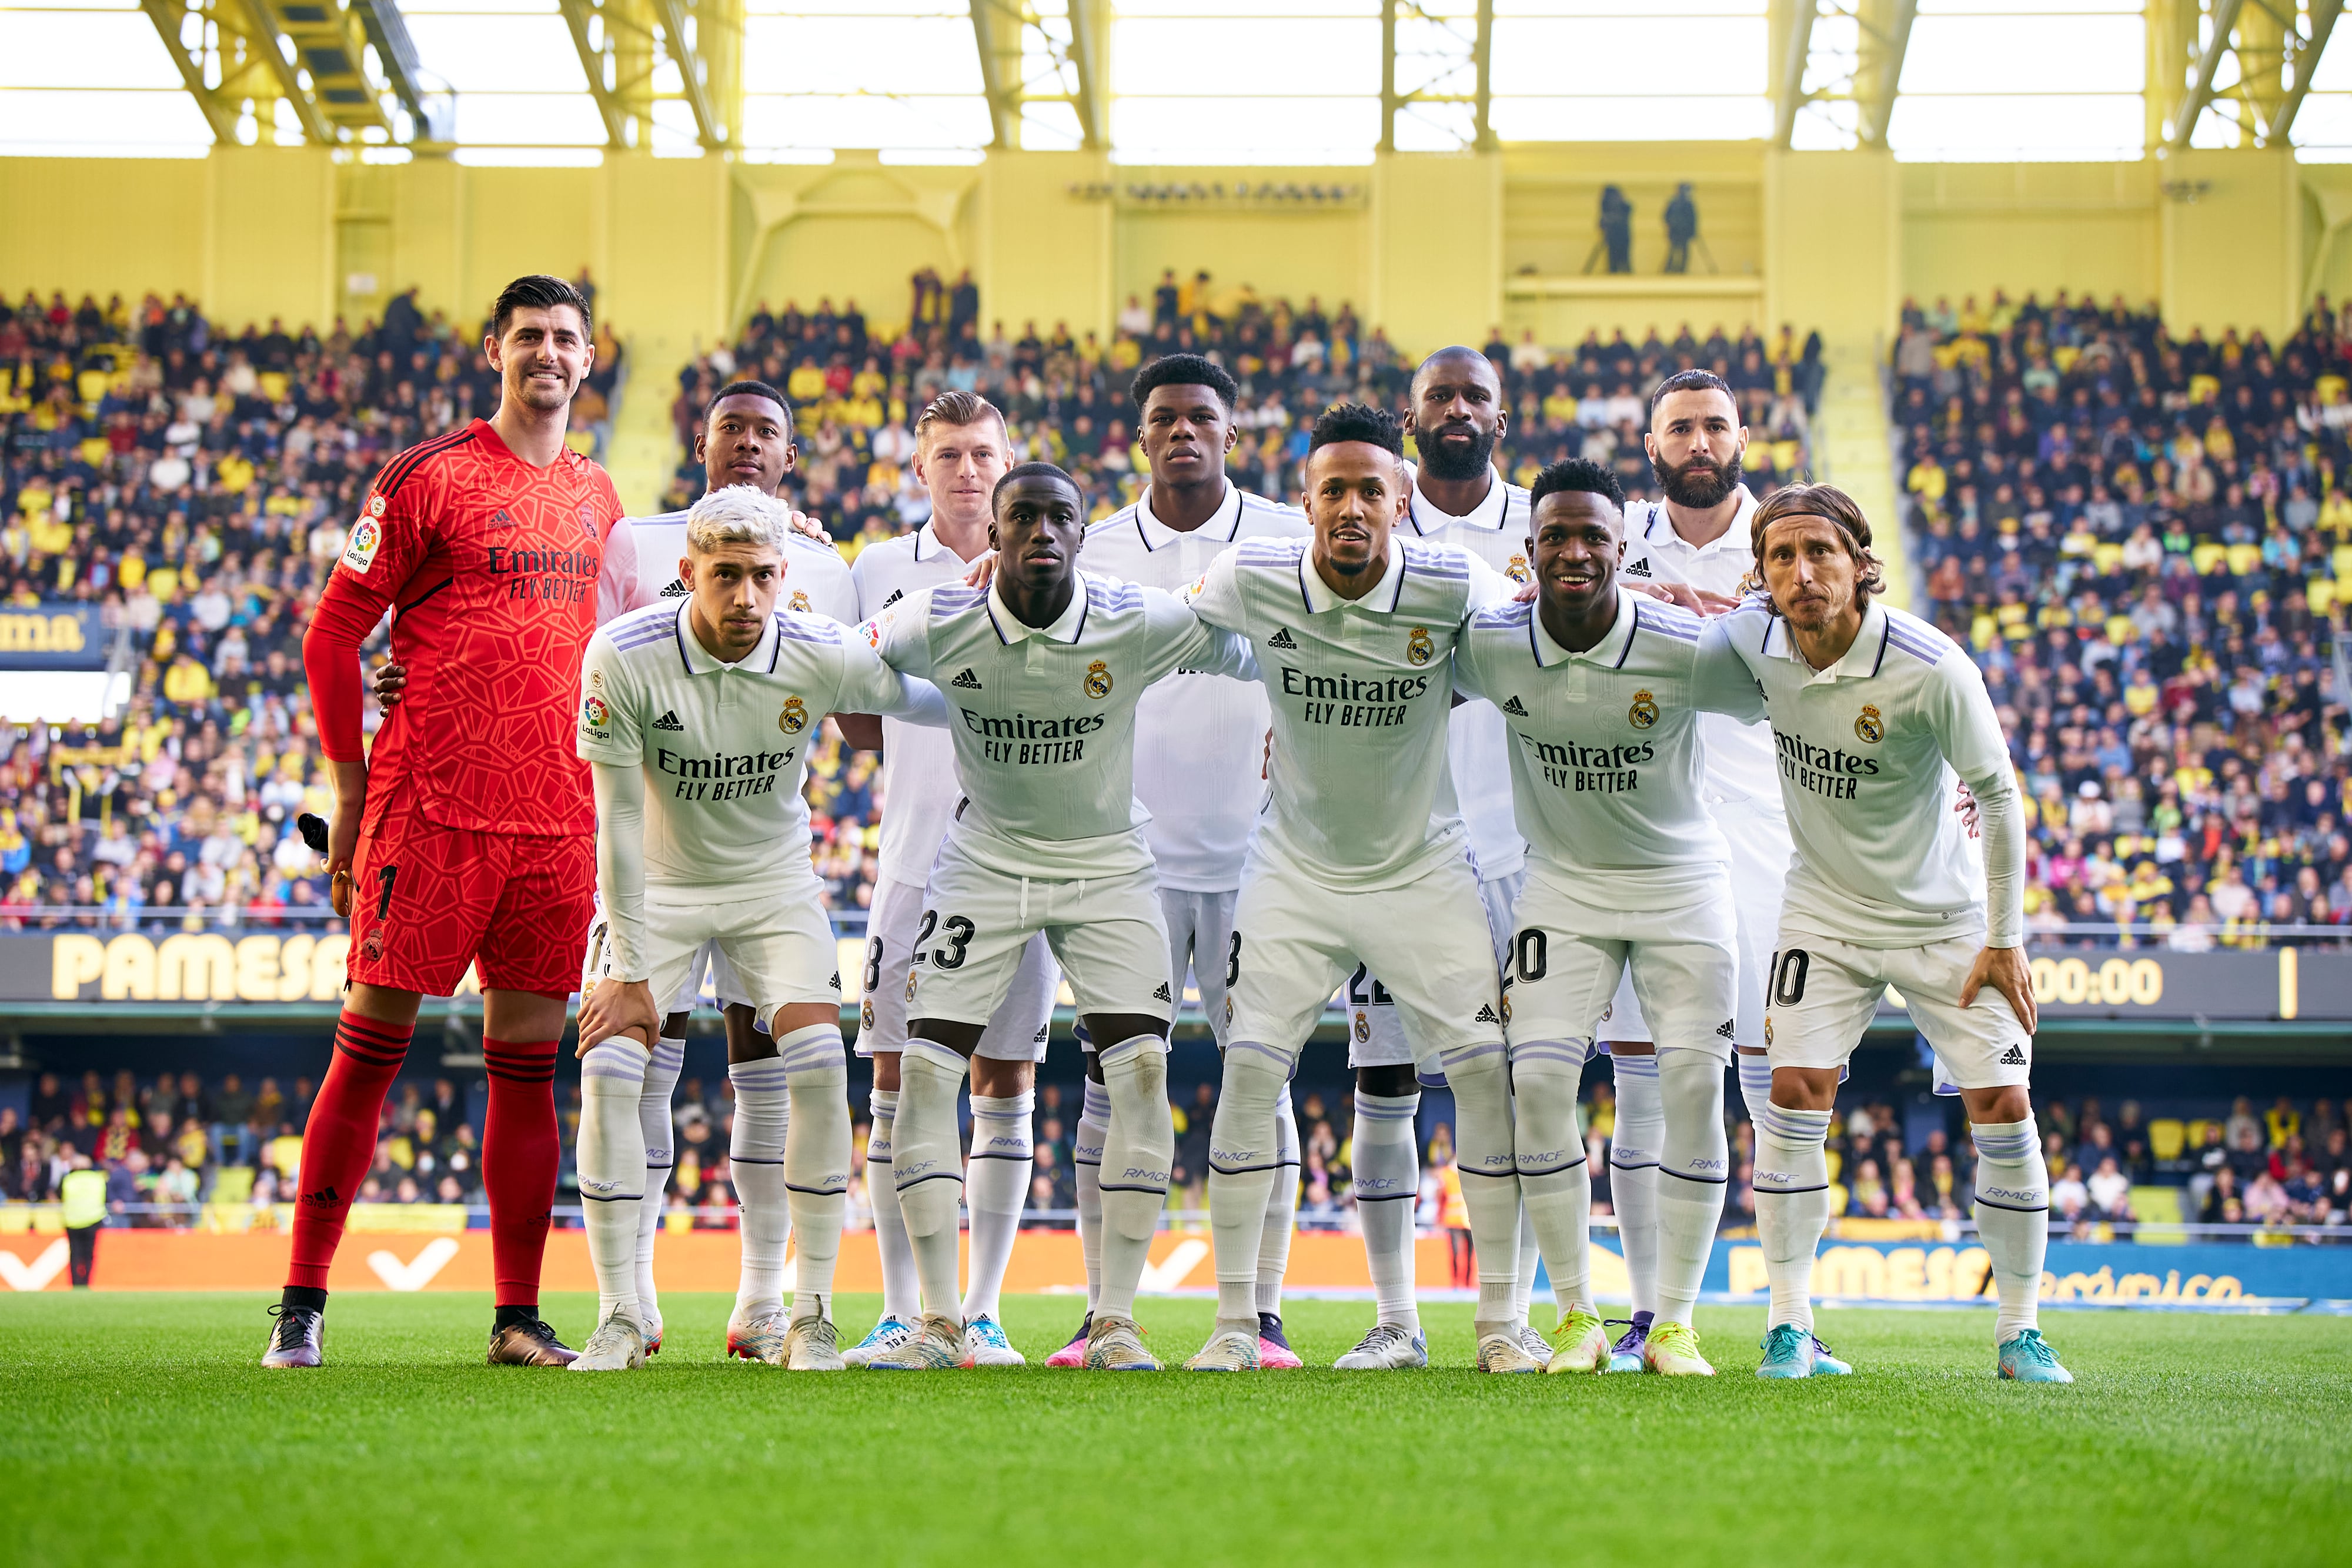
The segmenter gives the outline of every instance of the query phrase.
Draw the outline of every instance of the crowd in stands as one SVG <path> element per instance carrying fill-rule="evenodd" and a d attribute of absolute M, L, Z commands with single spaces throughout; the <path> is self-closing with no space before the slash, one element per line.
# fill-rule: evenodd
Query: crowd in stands
<path fill-rule="evenodd" d="M 0 727 L 0 929 L 226 925 L 327 913 L 323 887 L 293 827 L 302 810 L 326 814 L 331 797 L 320 765 L 299 649 L 310 612 L 376 468 L 405 446 L 495 410 L 499 390 L 473 331 L 419 309 L 412 290 L 359 329 L 215 324 L 188 298 L 0 300 L 0 598 L 12 607 L 65 601 L 98 605 L 109 632 L 129 632 L 130 706 L 96 726 Z M 594 450 L 624 357 L 607 325 L 598 325 L 599 361 L 574 409 L 573 445 Z"/>
<path fill-rule="evenodd" d="M 2277 939 L 2283 927 L 2341 927 L 2352 922 L 2352 838 L 2347 838 L 2346 665 L 2336 660 L 2334 627 L 2352 570 L 2352 319 L 2320 298 L 2292 336 L 2275 345 L 2260 330 L 2173 336 L 2155 311 L 2056 296 L 1906 305 L 1894 357 L 1894 411 L 1908 515 L 1916 606 L 1974 652 L 2000 711 L 2032 815 L 2030 915 L 2043 946 L 2071 925 L 2083 943 L 2161 941 L 2188 951 Z"/>
<path fill-rule="evenodd" d="M 145 1228 L 278 1224 L 278 1206 L 289 1203 L 314 1084 L 308 1076 L 162 1074 L 151 1080 L 89 1071 L 77 1082 L 46 1071 L 32 1082 L 25 1113 L 0 1103 L 0 1203 L 44 1204 L 79 1158 L 106 1172 L 115 1224 Z M 2038 1103 L 2058 1224 L 2082 1239 L 2120 1223 L 2163 1220 L 2236 1227 L 2345 1226 L 2352 1205 L 2352 1152 L 2344 1109 L 2326 1097 L 2301 1107 L 2284 1094 L 2259 1114 L 2246 1096 L 2208 1115 L 2146 1118 L 2137 1101 L 2124 1101 L 2111 1119 L 2096 1097 Z M 1972 1213 L 1975 1156 L 1965 1132 L 1932 1126 L 1913 1145 L 1891 1103 L 1863 1094 L 1843 1109 L 1829 1139 L 1832 1212 L 1851 1221 L 1958 1222 Z M 446 1074 L 403 1079 L 382 1110 L 375 1157 L 359 1195 L 363 1203 L 484 1207 L 478 1161 L 486 1094 L 480 1081 Z M 674 1101 L 677 1156 L 667 1201 L 675 1228 L 731 1228 L 736 1207 L 728 1159 L 734 1105 L 724 1073 L 682 1081 Z M 1298 1224 L 1305 1229 L 1353 1230 L 1353 1099 L 1344 1085 L 1302 1082 L 1297 1098 L 1302 1157 Z M 1076 1204 L 1072 1151 L 1082 1085 L 1041 1081 L 1033 1118 L 1032 1224 L 1067 1228 Z M 1176 1092 L 1173 1210 L 1203 1210 L 1215 1084 L 1204 1082 Z M 1466 1227 L 1443 1098 L 1423 1106 L 1424 1166 L 1416 1222 L 1431 1232 Z M 1589 1073 L 1582 1113 L 1598 1215 L 1612 1213 L 1610 1155 L 1617 1114 L 1607 1072 Z M 1752 1131 L 1735 1100 L 1729 1110 L 1734 1180 L 1722 1223 L 1734 1229 L 1753 1227 Z M 861 1108 L 855 1116 L 851 1225 L 872 1223 L 864 1185 L 868 1123 Z M 578 1202 L 568 1159 L 576 1139 L 577 1090 L 559 1088 L 567 1161 L 558 1204 Z"/>

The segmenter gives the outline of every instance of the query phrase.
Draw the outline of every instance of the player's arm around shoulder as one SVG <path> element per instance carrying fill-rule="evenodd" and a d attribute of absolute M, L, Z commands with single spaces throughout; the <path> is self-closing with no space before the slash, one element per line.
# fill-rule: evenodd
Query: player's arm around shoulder
<path fill-rule="evenodd" d="M 1753 672 L 1735 643 L 1735 630 L 1727 616 L 1715 616 L 1700 622 L 1698 641 L 1691 649 L 1691 689 L 1694 706 L 1703 711 L 1727 715 L 1748 724 L 1767 717 L 1767 708 Z"/>
<path fill-rule="evenodd" d="M 932 614 L 932 591 L 927 588 L 915 591 L 884 606 L 853 630 L 853 635 L 893 670 L 928 679 L 930 674 L 929 629 Z"/>
<path fill-rule="evenodd" d="M 575 745 L 578 755 L 593 764 L 640 765 L 643 745 L 641 685 L 624 645 L 658 639 L 668 632 L 669 612 L 664 607 L 635 612 L 600 628 L 592 635 L 583 657 L 580 683 L 581 703 L 575 720 Z"/>
<path fill-rule="evenodd" d="M 861 633 L 862 628 L 843 628 L 838 648 L 841 668 L 833 711 L 843 715 L 881 715 L 928 727 L 947 727 L 948 709 L 944 695 L 929 681 L 903 674 L 887 664 Z"/>
<path fill-rule="evenodd" d="M 1200 621 L 1212 627 L 1237 634 L 1245 639 L 1253 634 L 1240 582 L 1240 570 L 1245 556 L 1252 553 L 1246 546 L 1223 551 L 1212 561 L 1206 570 L 1182 591 L 1182 601 Z"/>
<path fill-rule="evenodd" d="M 1467 569 L 1467 589 L 1462 616 L 1462 625 L 1465 635 L 1472 619 L 1481 611 L 1512 601 L 1520 591 L 1518 586 L 1496 570 L 1481 557 L 1448 547 L 1444 554 L 1449 560 Z"/>
<path fill-rule="evenodd" d="M 1145 611 L 1147 654 L 1147 684 L 1175 671 L 1212 674 L 1236 679 L 1256 680 L 1260 673 L 1251 646 L 1243 637 L 1208 623 L 1179 596 L 1156 588 L 1141 588 Z"/>

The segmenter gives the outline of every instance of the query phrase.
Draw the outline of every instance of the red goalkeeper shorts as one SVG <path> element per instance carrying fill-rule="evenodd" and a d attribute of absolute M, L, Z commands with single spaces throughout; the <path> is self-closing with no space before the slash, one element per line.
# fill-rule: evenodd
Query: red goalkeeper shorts
<path fill-rule="evenodd" d="M 436 996 L 453 995 L 472 964 L 484 988 L 568 997 L 578 986 L 594 901 L 595 857 L 593 835 L 537 836 L 439 827 L 405 801 L 396 803 L 358 840 L 352 872 L 349 977 L 356 982 Z"/>

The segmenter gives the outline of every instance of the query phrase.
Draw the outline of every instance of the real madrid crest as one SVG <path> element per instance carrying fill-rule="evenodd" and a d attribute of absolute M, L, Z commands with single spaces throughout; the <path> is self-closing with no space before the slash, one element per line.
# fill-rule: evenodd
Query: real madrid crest
<path fill-rule="evenodd" d="M 1880 710 L 1874 705 L 1865 705 L 1855 721 L 1854 732 L 1859 739 L 1866 743 L 1875 744 L 1883 740 L 1885 732 Z"/>
<path fill-rule="evenodd" d="M 1530 572 L 1525 554 L 1514 552 L 1505 573 L 1513 582 L 1524 585 L 1530 580 Z"/>
<path fill-rule="evenodd" d="M 1635 728 L 1644 730 L 1654 727 L 1659 721 L 1660 710 L 1652 693 L 1645 688 L 1636 692 L 1628 711 L 1629 723 Z"/>
<path fill-rule="evenodd" d="M 918 976 L 910 974 L 907 983 L 905 999 L 909 1005 L 916 1000 Z"/>
<path fill-rule="evenodd" d="M 1353 1030 L 1358 1043 L 1361 1044 L 1369 1041 L 1370 1035 L 1368 1013 L 1359 1009 L 1353 1015 Z"/>
<path fill-rule="evenodd" d="M 866 1030 L 873 1030 L 876 1027 L 876 1016 L 872 1000 L 868 998 L 861 1004 L 861 1024 Z"/>
<path fill-rule="evenodd" d="M 1099 700 L 1107 696 L 1113 688 L 1113 679 L 1104 661 L 1097 660 L 1090 664 L 1083 682 L 1084 690 L 1089 697 Z"/>
<path fill-rule="evenodd" d="M 789 603 L 789 609 L 795 612 L 803 613 L 811 613 L 812 607 L 804 591 L 794 591 Z"/>
<path fill-rule="evenodd" d="M 1409 664 L 1417 666 L 1427 664 L 1434 657 L 1434 645 L 1425 628 L 1414 626 L 1410 632 L 1406 654 Z"/>
<path fill-rule="evenodd" d="M 789 735 L 797 735 L 805 728 L 807 722 L 807 712 L 804 703 L 798 695 L 789 696 L 782 707 L 779 719 L 780 731 Z"/>

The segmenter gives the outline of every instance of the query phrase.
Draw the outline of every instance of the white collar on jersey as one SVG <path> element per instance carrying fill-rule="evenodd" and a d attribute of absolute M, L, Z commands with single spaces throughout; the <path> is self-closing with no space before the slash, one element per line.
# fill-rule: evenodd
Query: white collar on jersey
<path fill-rule="evenodd" d="M 1538 606 L 1530 606 L 1529 620 L 1531 650 L 1538 669 L 1549 669 L 1570 661 L 1580 661 L 1614 670 L 1622 668 L 1627 659 L 1638 622 L 1638 596 L 1621 585 L 1617 588 L 1618 613 L 1609 632 L 1592 648 L 1580 652 L 1567 649 L 1551 637 L 1542 622 Z"/>
<path fill-rule="evenodd" d="M 1183 534 L 1160 522 L 1151 509 L 1151 494 L 1148 486 L 1134 506 L 1135 520 L 1140 540 L 1148 553 L 1182 538 L 1192 537 L 1230 542 L 1236 538 L 1244 507 L 1243 492 L 1228 479 L 1224 496 L 1216 511 L 1198 528 Z"/>
<path fill-rule="evenodd" d="M 1872 678 L 1883 666 L 1892 623 L 1885 606 L 1874 600 L 1866 610 L 1858 633 L 1846 653 L 1829 669 L 1811 673 L 1811 683 Z M 1761 651 L 1790 661 L 1801 668 L 1811 670 L 1782 618 L 1775 613 L 1769 622 Z"/>
<path fill-rule="evenodd" d="M 1759 500 L 1744 483 L 1738 486 L 1738 502 L 1733 521 L 1722 535 L 1704 545 L 1690 545 L 1673 527 L 1663 500 L 1652 503 L 1643 531 L 1643 538 L 1654 546 L 1673 546 L 1697 555 L 1735 549 L 1744 554 L 1751 550 L 1750 528 Z"/>
<path fill-rule="evenodd" d="M 692 601 L 690 597 L 680 600 L 674 622 L 677 643 L 685 669 L 689 676 L 730 669 L 774 671 L 780 656 L 780 636 L 775 617 L 772 613 L 764 626 L 761 641 L 743 659 L 731 665 L 712 655 L 702 644 L 690 625 L 689 613 Z"/>
<path fill-rule="evenodd" d="M 1087 573 L 1074 573 L 1074 590 L 1070 602 L 1054 622 L 1044 628 L 1032 627 L 1015 618 L 998 592 L 1001 577 L 992 581 L 985 603 L 992 623 L 1003 645 L 1010 646 L 1035 636 L 1064 644 L 1076 644 L 1086 622 L 1089 595 Z"/>
<path fill-rule="evenodd" d="M 954 560 L 964 561 L 968 559 L 961 557 L 939 538 L 932 521 L 927 520 L 913 535 L 913 559 L 919 562 L 927 561 L 943 554 Z M 983 552 L 988 549 L 983 539 Z"/>
<path fill-rule="evenodd" d="M 1352 601 L 1342 598 L 1324 581 L 1313 564 L 1313 545 L 1311 538 L 1302 542 L 1298 570 L 1300 588 L 1307 610 L 1311 615 L 1350 604 L 1374 612 L 1393 612 L 1400 601 L 1404 576 L 1404 556 L 1402 545 L 1392 534 L 1389 541 L 1387 570 L 1380 581 L 1360 599 Z"/>
<path fill-rule="evenodd" d="M 1407 519 L 1418 536 L 1427 537 L 1456 525 L 1496 532 L 1505 526 L 1507 506 L 1507 485 L 1491 463 L 1488 469 L 1490 483 L 1486 496 L 1470 513 L 1458 518 L 1444 511 L 1418 492 L 1417 485 L 1408 494 Z"/>

